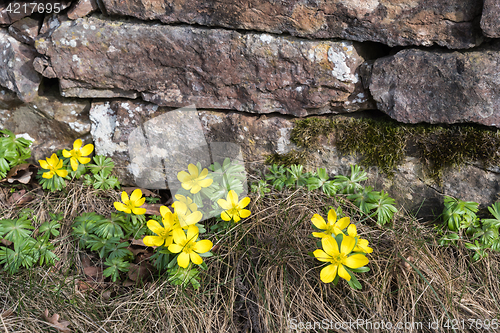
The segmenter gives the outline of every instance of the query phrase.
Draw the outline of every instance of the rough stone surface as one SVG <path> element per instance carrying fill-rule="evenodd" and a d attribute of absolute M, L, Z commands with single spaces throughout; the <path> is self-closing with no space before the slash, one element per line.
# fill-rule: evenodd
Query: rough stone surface
<path fill-rule="evenodd" d="M 97 0 L 78 0 L 70 9 L 67 14 L 68 18 L 74 20 L 78 18 L 80 18 L 90 14 L 91 13 L 97 11 L 99 8 L 97 4 Z"/>
<path fill-rule="evenodd" d="M 347 112 L 368 108 L 371 104 L 358 76 L 357 70 L 364 59 L 359 55 L 356 44 L 348 42 L 314 41 L 252 33 L 246 34 L 219 29 L 205 29 L 182 26 L 168 26 L 104 20 L 94 17 L 63 23 L 53 31 L 50 38 L 39 38 L 36 43 L 37 51 L 49 57 L 52 69 L 61 82 L 62 96 L 91 97 L 120 97 L 135 98 L 135 93 L 140 93 L 143 99 L 162 106 L 180 107 L 192 104 L 199 108 L 229 109 L 252 112 L 265 113 L 277 112 L 299 116 L 331 112 Z"/>
<path fill-rule="evenodd" d="M 15 107 L 22 104 L 24 103 L 19 99 L 15 93 L 7 89 L 4 89 L 0 88 L 0 109 L 7 109 Z"/>
<path fill-rule="evenodd" d="M 35 37 L 38 35 L 41 24 L 41 20 L 37 20 L 30 17 L 26 17 L 9 26 L 8 30 L 11 35 L 19 41 L 33 46 Z"/>
<path fill-rule="evenodd" d="M 133 16 L 143 20 L 160 20 L 165 23 L 185 23 L 278 33 L 289 33 L 295 36 L 304 36 L 314 38 L 339 38 L 360 41 L 372 41 L 384 43 L 391 46 L 400 45 L 421 45 L 428 46 L 434 44 L 456 49 L 476 46 L 481 40 L 481 32 L 479 28 L 479 19 L 481 14 L 482 0 L 405 0 L 401 1 L 375 0 L 355 0 L 301 1 L 297 0 L 283 1 L 251 0 L 244 1 L 206 0 L 191 1 L 181 0 L 164 1 L 160 0 L 102 0 L 108 14 Z"/>
<path fill-rule="evenodd" d="M 483 11 L 481 19 L 481 27 L 485 36 L 492 38 L 500 38 L 500 0 L 485 0 L 484 3 Z"/>
<path fill-rule="evenodd" d="M 28 102 L 35 98 L 41 81 L 41 77 L 34 69 L 32 64 L 37 52 L 31 47 L 18 41 L 9 35 L 7 29 L 0 28 L 0 85 L 14 91 L 23 102 Z"/>
<path fill-rule="evenodd" d="M 498 41 L 474 51 L 460 52 L 429 51 L 413 49 L 403 50 L 392 56 L 375 60 L 371 72 L 371 76 L 367 81 L 372 95 L 376 102 L 379 109 L 398 121 L 408 123 L 426 122 L 431 123 L 457 123 L 468 122 L 500 127 L 500 59 L 500 43 Z"/>

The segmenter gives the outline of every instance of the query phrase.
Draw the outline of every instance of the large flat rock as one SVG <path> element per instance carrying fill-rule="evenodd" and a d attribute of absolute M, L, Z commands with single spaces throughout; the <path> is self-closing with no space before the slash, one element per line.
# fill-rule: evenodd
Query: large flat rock
<path fill-rule="evenodd" d="M 206 29 L 187 26 L 171 26 L 114 21 L 93 17 L 63 23 L 53 31 L 50 37 L 37 39 L 36 50 L 48 57 L 55 76 L 61 80 L 62 95 L 77 97 L 120 97 L 135 98 L 138 93 L 146 100 L 161 106 L 181 107 L 192 104 L 199 108 L 228 109 L 261 113 L 276 112 L 298 116 L 322 113 L 356 111 L 370 106 L 357 71 L 364 59 L 358 52 L 356 43 L 349 42 L 316 41 L 254 33 L 243 34 L 238 32 L 221 29 Z"/>
<path fill-rule="evenodd" d="M 159 20 L 165 23 L 184 23 L 240 29 L 263 31 L 274 33 L 288 33 L 295 36 L 303 36 L 313 38 L 339 38 L 360 41 L 372 41 L 384 43 L 391 46 L 422 45 L 427 46 L 435 44 L 455 49 L 470 48 L 481 42 L 481 31 L 479 27 L 479 19 L 481 14 L 482 0 L 335 0 L 309 1 L 294 0 L 284 1 L 252 0 L 235 1 L 220 0 L 102 0 L 107 13 L 111 15 L 128 15 L 144 20 Z"/>
<path fill-rule="evenodd" d="M 403 50 L 392 56 L 378 59 L 374 62 L 371 72 L 371 76 L 368 80 L 371 93 L 376 102 L 379 109 L 398 121 L 406 123 L 462 123 L 467 122 L 500 127 L 500 59 L 500 41 L 473 51 L 453 52 L 431 51 L 412 49 Z"/>
<path fill-rule="evenodd" d="M 481 19 L 481 27 L 485 36 L 492 38 L 500 38 L 500 0 L 485 0 L 484 3 L 483 11 Z"/>

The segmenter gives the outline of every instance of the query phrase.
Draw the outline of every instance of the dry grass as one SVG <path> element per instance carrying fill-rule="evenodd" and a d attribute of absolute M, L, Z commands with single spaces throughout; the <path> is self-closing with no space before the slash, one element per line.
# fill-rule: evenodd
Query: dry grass
<path fill-rule="evenodd" d="M 83 277 L 76 243 L 70 235 L 73 217 L 86 210 L 106 214 L 118 196 L 115 192 L 98 193 L 78 185 L 69 185 L 67 195 L 43 194 L 29 204 L 41 223 L 48 217 L 48 212 L 64 212 L 64 224 L 56 243 L 61 261 L 54 267 L 25 270 L 14 276 L 0 272 L 0 314 L 12 308 L 15 312 L 1 319 L 0 332 L 57 332 L 41 317 L 46 308 L 70 322 L 71 332 L 290 332 L 290 322 L 320 322 L 325 319 L 340 322 L 363 320 L 375 323 L 386 322 L 407 324 L 399 332 L 436 332 L 427 327 L 428 323 L 437 321 L 441 331 L 448 331 L 443 327 L 448 319 L 464 320 L 467 328 L 469 319 L 500 319 L 499 256 L 495 254 L 476 263 L 471 263 L 471 252 L 463 248 L 437 247 L 432 227 L 400 214 L 391 228 L 379 228 L 342 197 L 329 198 L 319 193 L 300 190 L 271 194 L 253 199 L 251 208 L 253 215 L 243 223 L 236 225 L 232 231 L 211 239 L 220 246 L 217 255 L 207 260 L 209 269 L 202 273 L 202 287 L 197 291 L 168 285 L 163 275 L 141 287 L 124 287 L 106 282 L 98 291 L 81 293 L 74 286 Z M 354 292 L 343 280 L 336 286 L 323 284 L 319 279 L 321 263 L 307 254 L 315 250 L 317 240 L 311 237 L 312 227 L 310 219 L 315 212 L 325 215 L 329 206 L 342 206 L 343 210 L 358 226 L 358 231 L 369 240 L 374 252 L 369 255 L 371 272 L 357 274 L 364 290 Z M 367 325 L 354 328 L 334 329 L 329 332 L 388 332 L 392 331 L 371 329 Z M 5 219 L 15 214 L 15 210 L 1 206 L 0 213 Z M 484 328 L 460 329 L 455 331 L 483 332 Z M 327 331 L 316 327 L 317 332 Z"/>

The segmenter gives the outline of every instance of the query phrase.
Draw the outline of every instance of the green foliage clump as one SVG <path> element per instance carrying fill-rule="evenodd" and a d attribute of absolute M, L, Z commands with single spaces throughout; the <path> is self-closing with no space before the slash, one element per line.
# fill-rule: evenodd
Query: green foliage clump
<path fill-rule="evenodd" d="M 11 131 L 7 130 L 0 130 L 0 179 L 5 178 L 9 170 L 13 168 L 13 167 L 27 162 L 25 161 L 31 157 L 31 152 L 29 148 L 32 142 L 21 137 L 17 138 Z"/>
<path fill-rule="evenodd" d="M 265 180 L 269 182 L 276 190 L 280 191 L 284 188 L 294 188 L 305 187 L 309 190 L 321 189 L 326 194 L 330 196 L 341 194 L 347 195 L 347 199 L 352 200 L 354 204 L 360 208 L 363 212 L 371 217 L 376 217 L 378 225 L 383 225 L 391 221 L 394 214 L 397 210 L 395 206 L 395 200 L 383 191 L 379 192 L 374 190 L 369 186 L 365 187 L 360 184 L 368 179 L 367 173 L 356 165 L 351 165 L 351 173 L 349 176 L 337 175 L 331 180 L 325 168 L 318 168 L 316 172 L 309 173 L 304 171 L 302 165 L 293 165 L 288 168 L 274 164 L 269 168 L 268 172 L 265 176 Z M 255 192 L 267 187 L 260 184 L 252 187 Z"/>
<path fill-rule="evenodd" d="M 480 219 L 476 214 L 478 211 L 478 203 L 474 202 L 467 202 L 446 196 L 444 200 L 444 209 L 443 213 L 444 227 L 438 230 L 438 234 L 442 236 L 440 240 L 440 245 L 446 245 L 452 243 L 456 245 L 457 241 L 463 240 L 467 248 L 475 251 L 473 258 L 475 261 L 487 256 L 489 249 L 500 253 L 500 239 L 499 235 L 500 221 L 500 201 L 487 208 L 494 218 L 486 219 Z"/>
<path fill-rule="evenodd" d="M 32 267 L 38 262 L 40 266 L 45 265 L 52 265 L 58 258 L 52 251 L 55 247 L 50 241 L 50 237 L 59 235 L 60 222 L 62 219 L 62 214 L 54 214 L 50 213 L 51 220 L 43 223 L 37 228 L 33 225 L 31 218 L 36 221 L 29 210 L 24 210 L 17 219 L 4 219 L 0 220 L 0 237 L 12 243 L 11 245 L 0 246 L 0 265 L 3 265 L 3 269 L 11 274 L 16 274 L 21 267 L 28 268 Z M 37 235 L 35 237 L 35 231 L 37 231 Z"/>

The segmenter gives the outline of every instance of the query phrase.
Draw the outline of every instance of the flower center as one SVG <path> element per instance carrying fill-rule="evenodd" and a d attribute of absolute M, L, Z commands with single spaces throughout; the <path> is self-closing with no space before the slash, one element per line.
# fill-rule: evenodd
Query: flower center
<path fill-rule="evenodd" d="M 194 242 L 190 242 L 192 241 L 188 242 L 184 245 L 184 249 L 183 251 L 188 254 L 192 252 L 193 250 L 194 244 L 195 246 Z"/>
<path fill-rule="evenodd" d="M 338 254 L 332 257 L 332 263 L 337 264 L 343 264 L 347 258 L 345 254 L 341 253 Z"/>

